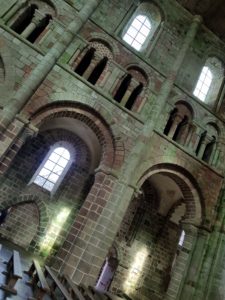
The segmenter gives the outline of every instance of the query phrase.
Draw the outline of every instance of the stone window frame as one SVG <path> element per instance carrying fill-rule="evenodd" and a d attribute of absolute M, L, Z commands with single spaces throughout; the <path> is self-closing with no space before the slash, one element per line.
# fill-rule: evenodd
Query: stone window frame
<path fill-rule="evenodd" d="M 129 19 L 125 21 L 127 23 L 123 27 L 120 33 L 120 37 L 122 41 L 126 46 L 139 53 L 141 53 L 146 52 L 147 48 L 152 40 L 156 38 L 156 37 L 158 30 L 163 23 L 162 15 L 160 10 L 158 6 L 153 3 L 142 2 L 135 10 L 134 10 Z M 143 15 L 143 16 L 147 17 L 151 25 L 151 29 L 142 46 L 140 50 L 137 50 L 126 42 L 123 38 L 127 32 L 133 22 L 139 15 Z"/>
<path fill-rule="evenodd" d="M 44 191 L 50 193 L 51 196 L 53 196 L 56 192 L 62 182 L 69 170 L 71 166 L 75 160 L 75 156 L 76 156 L 75 150 L 72 145 L 68 142 L 64 141 L 61 141 L 54 143 L 50 148 L 48 152 L 45 156 L 45 157 L 35 172 L 28 184 L 29 185 L 34 184 L 40 188 Z M 36 177 L 37 177 L 52 153 L 53 153 L 56 148 L 59 148 L 57 147 L 62 147 L 66 149 L 69 153 L 70 154 L 70 158 L 67 164 L 63 170 L 63 171 L 54 185 L 52 190 L 50 191 L 44 188 L 44 187 L 37 184 L 35 182 Z"/>

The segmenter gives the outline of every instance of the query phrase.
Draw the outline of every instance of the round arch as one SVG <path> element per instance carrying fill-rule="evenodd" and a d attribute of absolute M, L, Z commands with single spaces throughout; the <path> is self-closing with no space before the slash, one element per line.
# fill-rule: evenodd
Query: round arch
<path fill-rule="evenodd" d="M 201 193 L 195 180 L 189 172 L 183 168 L 179 166 L 172 164 L 166 163 L 162 163 L 156 165 L 145 171 L 143 176 L 139 180 L 137 184 L 139 189 L 146 180 L 153 175 L 159 173 L 163 175 L 167 176 L 173 180 L 179 187 L 183 194 L 184 198 L 184 202 L 187 208 L 185 217 L 184 221 L 195 225 L 197 226 L 201 225 L 204 214 L 204 208 Z"/>
<path fill-rule="evenodd" d="M 119 169 L 123 163 L 124 157 L 124 151 L 121 150 L 125 148 L 124 147 L 123 143 L 118 139 L 115 138 L 113 134 L 111 129 L 104 119 L 94 110 L 82 105 L 76 103 L 72 103 L 68 101 L 61 102 L 53 103 L 40 108 L 31 118 L 31 123 L 36 127 L 40 127 L 44 121 L 62 117 L 65 118 L 72 118 L 80 121 L 86 125 L 96 136 L 102 148 L 102 157 L 100 163 L 100 167 Z"/>

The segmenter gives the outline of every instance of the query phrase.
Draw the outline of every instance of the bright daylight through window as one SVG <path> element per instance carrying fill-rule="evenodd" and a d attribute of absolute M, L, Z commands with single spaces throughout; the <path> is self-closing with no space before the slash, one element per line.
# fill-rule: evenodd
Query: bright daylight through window
<path fill-rule="evenodd" d="M 70 159 L 70 154 L 68 150 L 62 147 L 58 147 L 53 150 L 47 160 L 44 164 L 34 181 L 36 184 L 44 188 L 49 191 L 52 191 L 53 188 L 56 183 L 59 179 L 68 163 Z"/>
<path fill-rule="evenodd" d="M 151 30 L 151 25 L 149 20 L 146 16 L 142 15 L 138 15 L 133 21 L 131 25 L 129 27 L 127 31 L 123 37 L 123 40 L 129 44 L 131 46 L 137 50 L 140 50 L 149 34 Z"/>
<path fill-rule="evenodd" d="M 205 101 L 207 95 L 213 78 L 212 73 L 209 68 L 205 66 L 206 67 L 203 67 L 202 71 L 198 80 L 196 87 L 194 91 L 194 95 L 200 99 L 200 100 Z"/>

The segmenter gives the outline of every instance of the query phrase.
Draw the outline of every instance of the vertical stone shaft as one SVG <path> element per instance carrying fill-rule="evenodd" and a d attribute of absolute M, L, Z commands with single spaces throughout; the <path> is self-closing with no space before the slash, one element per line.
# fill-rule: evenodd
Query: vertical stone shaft
<path fill-rule="evenodd" d="M 70 23 L 68 27 L 62 35 L 58 42 L 50 50 L 43 58 L 42 60 L 34 70 L 26 81 L 16 93 L 13 99 L 10 100 L 8 104 L 4 108 L 0 115 L 1 119 L 2 126 L 6 128 L 8 127 L 15 117 L 21 110 L 46 77 L 52 69 L 57 61 L 72 41 L 83 25 L 88 19 L 99 4 L 101 0 L 90 0 L 86 2 L 86 3 L 78 14 L 75 20 Z M 1 132 L 5 131 L 2 127 Z"/>
<path fill-rule="evenodd" d="M 159 95 L 155 101 L 153 105 L 152 112 L 152 117 L 145 125 L 143 131 L 143 136 L 146 139 L 150 138 L 152 131 L 164 108 L 167 100 L 172 89 L 179 71 L 182 65 L 184 59 L 197 33 L 200 24 L 202 19 L 200 16 L 195 16 L 185 37 L 181 48 L 179 54 L 176 59 L 173 65 L 172 69 L 170 73 L 162 85 Z M 126 176 L 123 178 L 129 178 L 129 177 L 137 167 L 138 162 L 137 158 L 140 157 L 140 152 L 142 149 L 146 149 L 146 141 L 143 142 L 143 137 L 142 142 L 137 143 L 130 156 L 129 163 L 129 167 L 126 171 Z"/>

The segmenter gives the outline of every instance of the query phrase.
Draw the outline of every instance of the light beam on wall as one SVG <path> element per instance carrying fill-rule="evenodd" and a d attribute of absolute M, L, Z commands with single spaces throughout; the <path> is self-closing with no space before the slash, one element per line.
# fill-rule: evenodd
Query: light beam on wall
<path fill-rule="evenodd" d="M 60 210 L 60 211 L 52 221 L 50 226 L 45 235 L 40 245 L 40 251 L 41 251 L 43 255 L 48 255 L 50 252 L 58 236 L 71 211 L 71 210 L 65 207 Z"/>
<path fill-rule="evenodd" d="M 133 292 L 136 288 L 142 274 L 142 269 L 143 271 L 144 264 L 148 255 L 148 250 L 144 247 L 140 249 L 136 254 L 134 261 L 131 266 L 129 272 L 127 279 L 124 284 L 124 288 L 125 292 L 129 294 Z"/>

